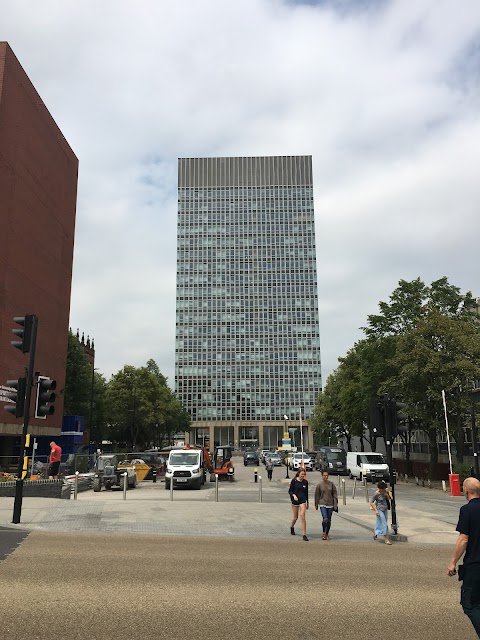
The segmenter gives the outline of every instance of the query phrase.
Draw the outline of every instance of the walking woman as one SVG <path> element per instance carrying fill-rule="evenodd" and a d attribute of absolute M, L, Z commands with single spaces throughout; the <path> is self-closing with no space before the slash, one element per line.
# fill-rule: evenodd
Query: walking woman
<path fill-rule="evenodd" d="M 328 471 L 324 470 L 322 473 L 322 479 L 317 486 L 315 492 L 315 507 L 316 511 L 320 507 L 322 518 L 323 540 L 330 540 L 329 533 L 330 530 L 333 511 L 338 511 L 338 499 L 336 486 L 329 479 Z"/>
<path fill-rule="evenodd" d="M 293 516 L 291 526 L 291 535 L 295 535 L 294 527 L 299 515 L 300 517 L 304 542 L 309 540 L 306 534 L 306 511 L 309 505 L 308 500 L 308 482 L 306 479 L 306 473 L 304 469 L 299 469 L 292 480 L 290 486 L 289 491 L 292 507 Z"/>
<path fill-rule="evenodd" d="M 388 511 L 390 508 L 390 502 L 388 494 L 386 490 L 387 486 L 385 482 L 382 481 L 377 484 L 377 490 L 370 501 L 370 507 L 376 512 L 376 519 L 374 529 L 374 539 L 376 540 L 379 536 L 383 536 L 386 544 L 391 545 L 388 535 Z"/>

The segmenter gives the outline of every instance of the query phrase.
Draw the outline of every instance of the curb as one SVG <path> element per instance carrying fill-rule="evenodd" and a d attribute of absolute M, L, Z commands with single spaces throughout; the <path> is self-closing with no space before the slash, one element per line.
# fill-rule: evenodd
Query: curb
<path fill-rule="evenodd" d="M 341 518 L 365 529 L 372 531 L 372 526 L 351 516 L 338 512 L 336 515 Z M 408 542 L 407 536 L 400 534 L 389 534 L 389 538 L 397 542 Z"/>

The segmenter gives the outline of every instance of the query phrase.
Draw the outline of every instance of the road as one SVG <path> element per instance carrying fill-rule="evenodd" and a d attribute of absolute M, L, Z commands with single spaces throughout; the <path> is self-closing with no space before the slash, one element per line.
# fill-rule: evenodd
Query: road
<path fill-rule="evenodd" d="M 375 638 L 383 640 L 474 640 L 475 636 L 459 605 L 459 582 L 444 575 L 450 549 L 433 545 L 381 545 L 346 542 L 307 544 L 295 538 L 281 540 L 205 538 L 86 533 L 76 534 L 33 531 L 1 564 L 3 595 L 0 606 L 2 636 L 11 640 L 53 636 L 70 640 L 93 638 L 116 640 L 120 637 L 148 637 L 175 640 L 210 640 L 226 636 L 233 639 L 291 640 L 295 638 L 334 638 L 340 640 Z"/>

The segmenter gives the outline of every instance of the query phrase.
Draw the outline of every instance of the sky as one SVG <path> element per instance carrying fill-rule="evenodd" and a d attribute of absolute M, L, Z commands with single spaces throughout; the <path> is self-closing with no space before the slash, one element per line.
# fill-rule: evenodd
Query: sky
<path fill-rule="evenodd" d="M 134 0 L 0 0 L 0 39 L 8 42 L 80 161 L 70 324 L 95 340 L 96 366 L 107 379 L 126 365 L 142 366 L 152 357 L 174 388 L 177 179 L 178 157 L 285 155 L 312 155 L 313 163 L 323 381 L 363 333 L 360 329 L 402 280 L 420 278 L 427 284 L 444 276 L 463 291 L 480 297 L 479 262 L 480 213 L 480 2 L 441 0 L 255 0 Z"/>

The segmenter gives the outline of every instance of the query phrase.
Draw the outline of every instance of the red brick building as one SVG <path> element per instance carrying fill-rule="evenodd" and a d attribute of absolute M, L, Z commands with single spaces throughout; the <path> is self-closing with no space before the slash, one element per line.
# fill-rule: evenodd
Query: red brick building
<path fill-rule="evenodd" d="M 38 317 L 38 327 L 35 370 L 57 380 L 57 396 L 54 415 L 42 420 L 31 417 L 29 432 L 33 435 L 58 435 L 61 429 L 66 365 L 77 189 L 78 160 L 8 44 L 0 41 L 0 366 L 0 456 L 9 455 L 17 434 L 21 433 L 23 420 L 16 418 L 4 410 L 1 385 L 23 375 L 29 356 L 13 348 L 9 342 L 16 337 L 11 332 L 16 326 L 12 317 L 35 313 Z M 34 392 L 29 415 L 34 416 Z"/>

